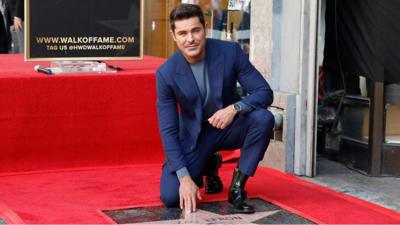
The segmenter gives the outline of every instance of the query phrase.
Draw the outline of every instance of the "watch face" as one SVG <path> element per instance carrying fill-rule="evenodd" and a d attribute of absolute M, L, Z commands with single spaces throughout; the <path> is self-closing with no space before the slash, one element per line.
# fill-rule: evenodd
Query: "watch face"
<path fill-rule="evenodd" d="M 234 109 L 239 112 L 240 112 L 241 108 L 240 105 L 236 104 L 234 104 Z"/>

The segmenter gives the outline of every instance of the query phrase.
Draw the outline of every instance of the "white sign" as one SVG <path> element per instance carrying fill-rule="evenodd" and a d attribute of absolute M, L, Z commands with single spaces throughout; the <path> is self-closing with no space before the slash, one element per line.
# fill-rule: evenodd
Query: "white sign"
<path fill-rule="evenodd" d="M 229 0 L 228 5 L 228 10 L 236 10 L 245 11 L 245 10 L 248 6 L 250 2 L 250 0 Z"/>

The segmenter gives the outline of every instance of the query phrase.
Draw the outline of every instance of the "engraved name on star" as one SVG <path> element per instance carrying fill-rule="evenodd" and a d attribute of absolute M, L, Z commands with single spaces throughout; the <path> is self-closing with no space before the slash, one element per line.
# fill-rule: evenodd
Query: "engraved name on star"
<path fill-rule="evenodd" d="M 198 210 L 194 213 L 186 214 L 185 213 L 184 218 L 174 220 L 170 220 L 156 221 L 148 222 L 132 223 L 135 224 L 214 224 L 218 223 L 229 224 L 255 224 L 251 222 L 253 222 L 280 212 L 280 210 L 276 210 L 263 212 L 257 212 L 253 214 L 242 214 L 222 215 L 202 210 Z"/>

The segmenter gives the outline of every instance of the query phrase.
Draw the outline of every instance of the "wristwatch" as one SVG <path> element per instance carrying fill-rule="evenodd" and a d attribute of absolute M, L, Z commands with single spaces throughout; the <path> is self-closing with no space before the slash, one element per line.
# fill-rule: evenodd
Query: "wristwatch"
<path fill-rule="evenodd" d="M 241 112 L 242 108 L 240 104 L 236 103 L 234 104 L 233 105 L 234 109 L 238 112 Z"/>

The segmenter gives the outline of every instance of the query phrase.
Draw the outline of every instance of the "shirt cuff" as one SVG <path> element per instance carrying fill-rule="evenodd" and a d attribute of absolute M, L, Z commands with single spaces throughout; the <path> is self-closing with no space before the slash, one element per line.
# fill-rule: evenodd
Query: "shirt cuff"
<path fill-rule="evenodd" d="M 177 176 L 179 180 L 181 177 L 187 176 L 191 176 L 190 175 L 186 167 L 184 167 L 176 171 Z"/>
<path fill-rule="evenodd" d="M 245 114 L 250 112 L 253 111 L 253 107 L 243 102 L 244 101 L 238 101 L 240 102 L 235 103 L 239 105 L 241 109 L 240 114 Z"/>

